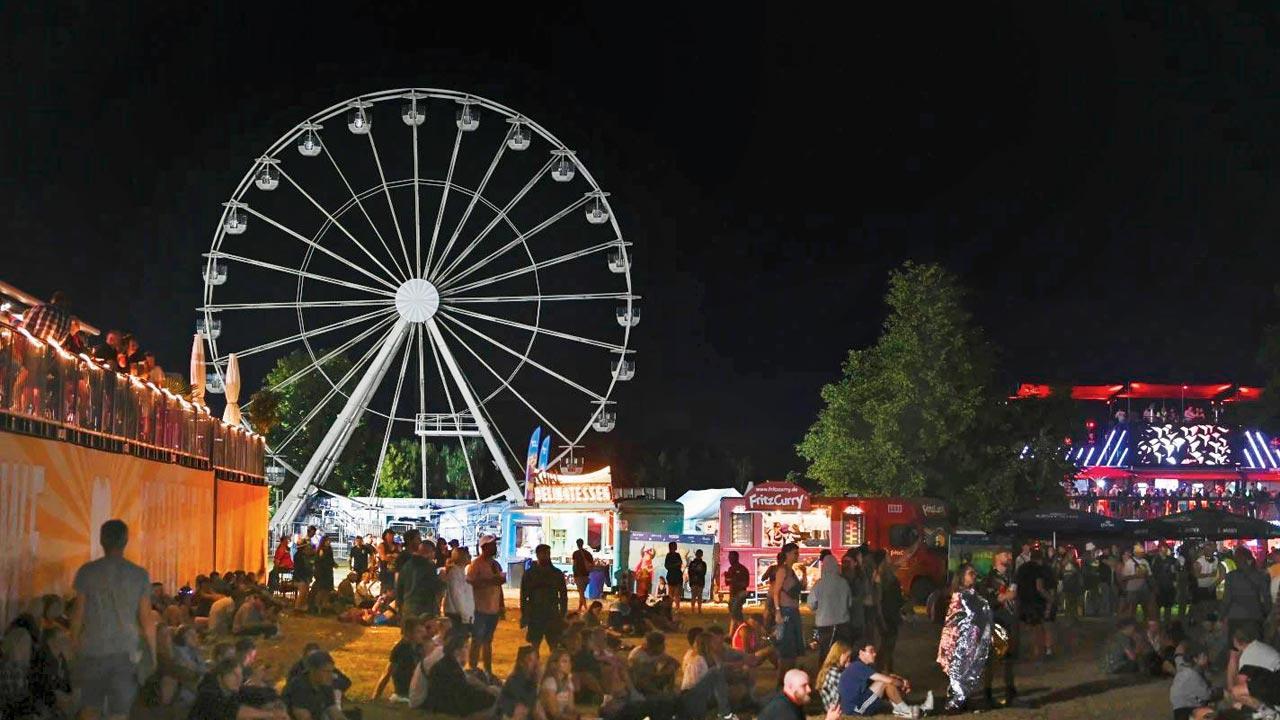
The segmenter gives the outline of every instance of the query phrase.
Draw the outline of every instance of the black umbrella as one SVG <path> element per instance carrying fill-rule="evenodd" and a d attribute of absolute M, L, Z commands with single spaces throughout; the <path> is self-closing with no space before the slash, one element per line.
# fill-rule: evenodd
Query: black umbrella
<path fill-rule="evenodd" d="M 1073 509 L 1035 509 L 1020 512 L 1006 517 L 997 524 L 993 532 L 1025 536 L 1065 535 L 1072 536 L 1105 536 L 1123 534 L 1129 530 L 1123 521 L 1097 514 Z"/>
<path fill-rule="evenodd" d="M 1260 539 L 1280 537 L 1280 529 L 1267 521 L 1211 509 L 1195 509 L 1148 520 L 1133 532 L 1136 537 L 1148 539 L 1180 539 L 1193 538 L 1210 540 L 1231 539 Z"/>

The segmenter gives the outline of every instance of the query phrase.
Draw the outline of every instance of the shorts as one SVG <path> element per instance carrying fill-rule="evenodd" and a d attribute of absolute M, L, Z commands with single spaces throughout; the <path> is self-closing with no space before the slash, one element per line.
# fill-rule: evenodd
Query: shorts
<path fill-rule="evenodd" d="M 557 622 L 549 625 L 528 626 L 526 636 L 529 644 L 537 648 L 544 638 L 550 648 L 554 648 L 559 644 L 562 633 L 562 623 Z"/>
<path fill-rule="evenodd" d="M 730 598 L 729 605 L 729 613 L 733 622 L 740 623 L 745 621 L 744 608 L 745 602 L 747 598 L 747 594 L 745 590 L 733 592 Z"/>
<path fill-rule="evenodd" d="M 446 612 L 445 615 L 451 621 L 452 627 L 452 632 L 463 634 L 470 636 L 473 630 L 473 624 L 469 622 L 464 622 L 460 613 L 454 613 Z"/>
<path fill-rule="evenodd" d="M 93 708 L 105 716 L 129 714 L 139 691 L 136 668 L 128 653 L 114 653 L 109 655 L 79 658 L 76 667 L 76 685 L 80 690 L 82 708 Z"/>
<path fill-rule="evenodd" d="M 694 585 L 690 584 L 690 595 L 692 599 L 701 601 L 703 598 L 705 585 Z"/>
<path fill-rule="evenodd" d="M 866 716 L 875 715 L 888 710 L 887 704 L 883 700 L 881 695 L 871 691 L 868 689 L 865 696 L 857 700 L 853 708 L 853 715 L 857 715 Z"/>
<path fill-rule="evenodd" d="M 499 615 L 480 612 L 476 612 L 474 616 L 472 627 L 472 636 L 475 642 L 480 643 L 488 643 L 492 641 L 499 619 Z"/>
<path fill-rule="evenodd" d="M 781 625 L 780 636 L 777 641 L 777 647 L 779 655 L 782 659 L 792 660 L 803 655 L 804 645 L 801 624 L 801 618 L 798 608 L 792 607 L 779 607 L 784 620 Z"/>
<path fill-rule="evenodd" d="M 1020 619 L 1023 624 L 1030 626 L 1036 626 L 1044 624 L 1046 605 L 1036 603 L 1023 606 L 1020 611 Z"/>

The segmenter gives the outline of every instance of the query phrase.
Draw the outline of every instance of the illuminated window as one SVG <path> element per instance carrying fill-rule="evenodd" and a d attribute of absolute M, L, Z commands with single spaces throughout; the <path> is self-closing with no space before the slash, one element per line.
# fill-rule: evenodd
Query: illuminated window
<path fill-rule="evenodd" d="M 748 512 L 734 512 L 731 516 L 730 539 L 730 546 L 750 547 L 754 544 L 753 529 L 753 514 Z"/>
<path fill-rule="evenodd" d="M 857 513 L 849 512 L 854 508 L 849 508 L 842 517 L 841 528 L 841 546 L 846 547 L 855 547 L 861 545 L 865 540 L 865 516 L 859 512 Z"/>

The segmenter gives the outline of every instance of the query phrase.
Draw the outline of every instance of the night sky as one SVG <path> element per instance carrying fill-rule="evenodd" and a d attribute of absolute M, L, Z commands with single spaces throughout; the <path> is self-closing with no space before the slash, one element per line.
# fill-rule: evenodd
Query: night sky
<path fill-rule="evenodd" d="M 1264 3 L 1219 3 L 1211 10 L 1159 3 L 1061 2 L 893 10 L 839 16 L 742 6 L 621 9 L 603 3 L 488 5 L 466 15 L 454 4 L 276 11 L 264 5 L 144 10 L 109 4 L 5 3 L 1 13 L 0 209 L 5 235 L 0 277 L 40 296 L 65 288 L 80 314 L 100 326 L 133 329 L 170 369 L 185 366 L 200 289 L 199 269 L 223 203 L 252 159 L 289 126 L 327 105 L 366 91 L 414 85 L 468 90 L 522 110 L 574 147 L 608 191 L 637 258 L 633 276 L 645 315 L 635 337 L 638 377 L 621 391 L 619 433 L 638 443 L 709 442 L 752 455 L 764 475 L 802 467 L 791 448 L 812 421 L 821 385 L 835 379 L 847 350 L 873 342 L 883 318 L 886 272 L 906 259 L 944 262 L 970 287 L 973 313 L 1002 351 L 1006 381 L 1257 381 L 1256 350 L 1261 329 L 1273 316 L 1280 208 L 1272 181 L 1280 160 L 1280 27 Z"/>

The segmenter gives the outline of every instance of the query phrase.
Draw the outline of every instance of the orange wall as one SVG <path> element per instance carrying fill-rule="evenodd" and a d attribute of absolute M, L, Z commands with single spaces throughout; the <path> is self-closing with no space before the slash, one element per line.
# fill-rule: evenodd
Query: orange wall
<path fill-rule="evenodd" d="M 216 506 L 216 522 L 215 568 L 221 572 L 239 570 L 261 574 L 266 572 L 268 508 L 268 487 L 223 481 L 217 481 Z"/>
<path fill-rule="evenodd" d="M 131 527 L 126 557 L 148 569 L 153 581 L 162 582 L 170 593 L 213 569 L 260 569 L 265 555 L 267 488 L 220 482 L 218 506 L 231 516 L 228 528 L 218 535 L 226 537 L 227 556 L 219 542 L 219 559 L 226 558 L 229 564 L 214 566 L 214 473 L 54 441 L 0 432 L 0 617 L 6 622 L 43 593 L 69 593 L 76 569 L 82 564 L 101 555 L 97 534 L 102 521 L 118 517 Z"/>

